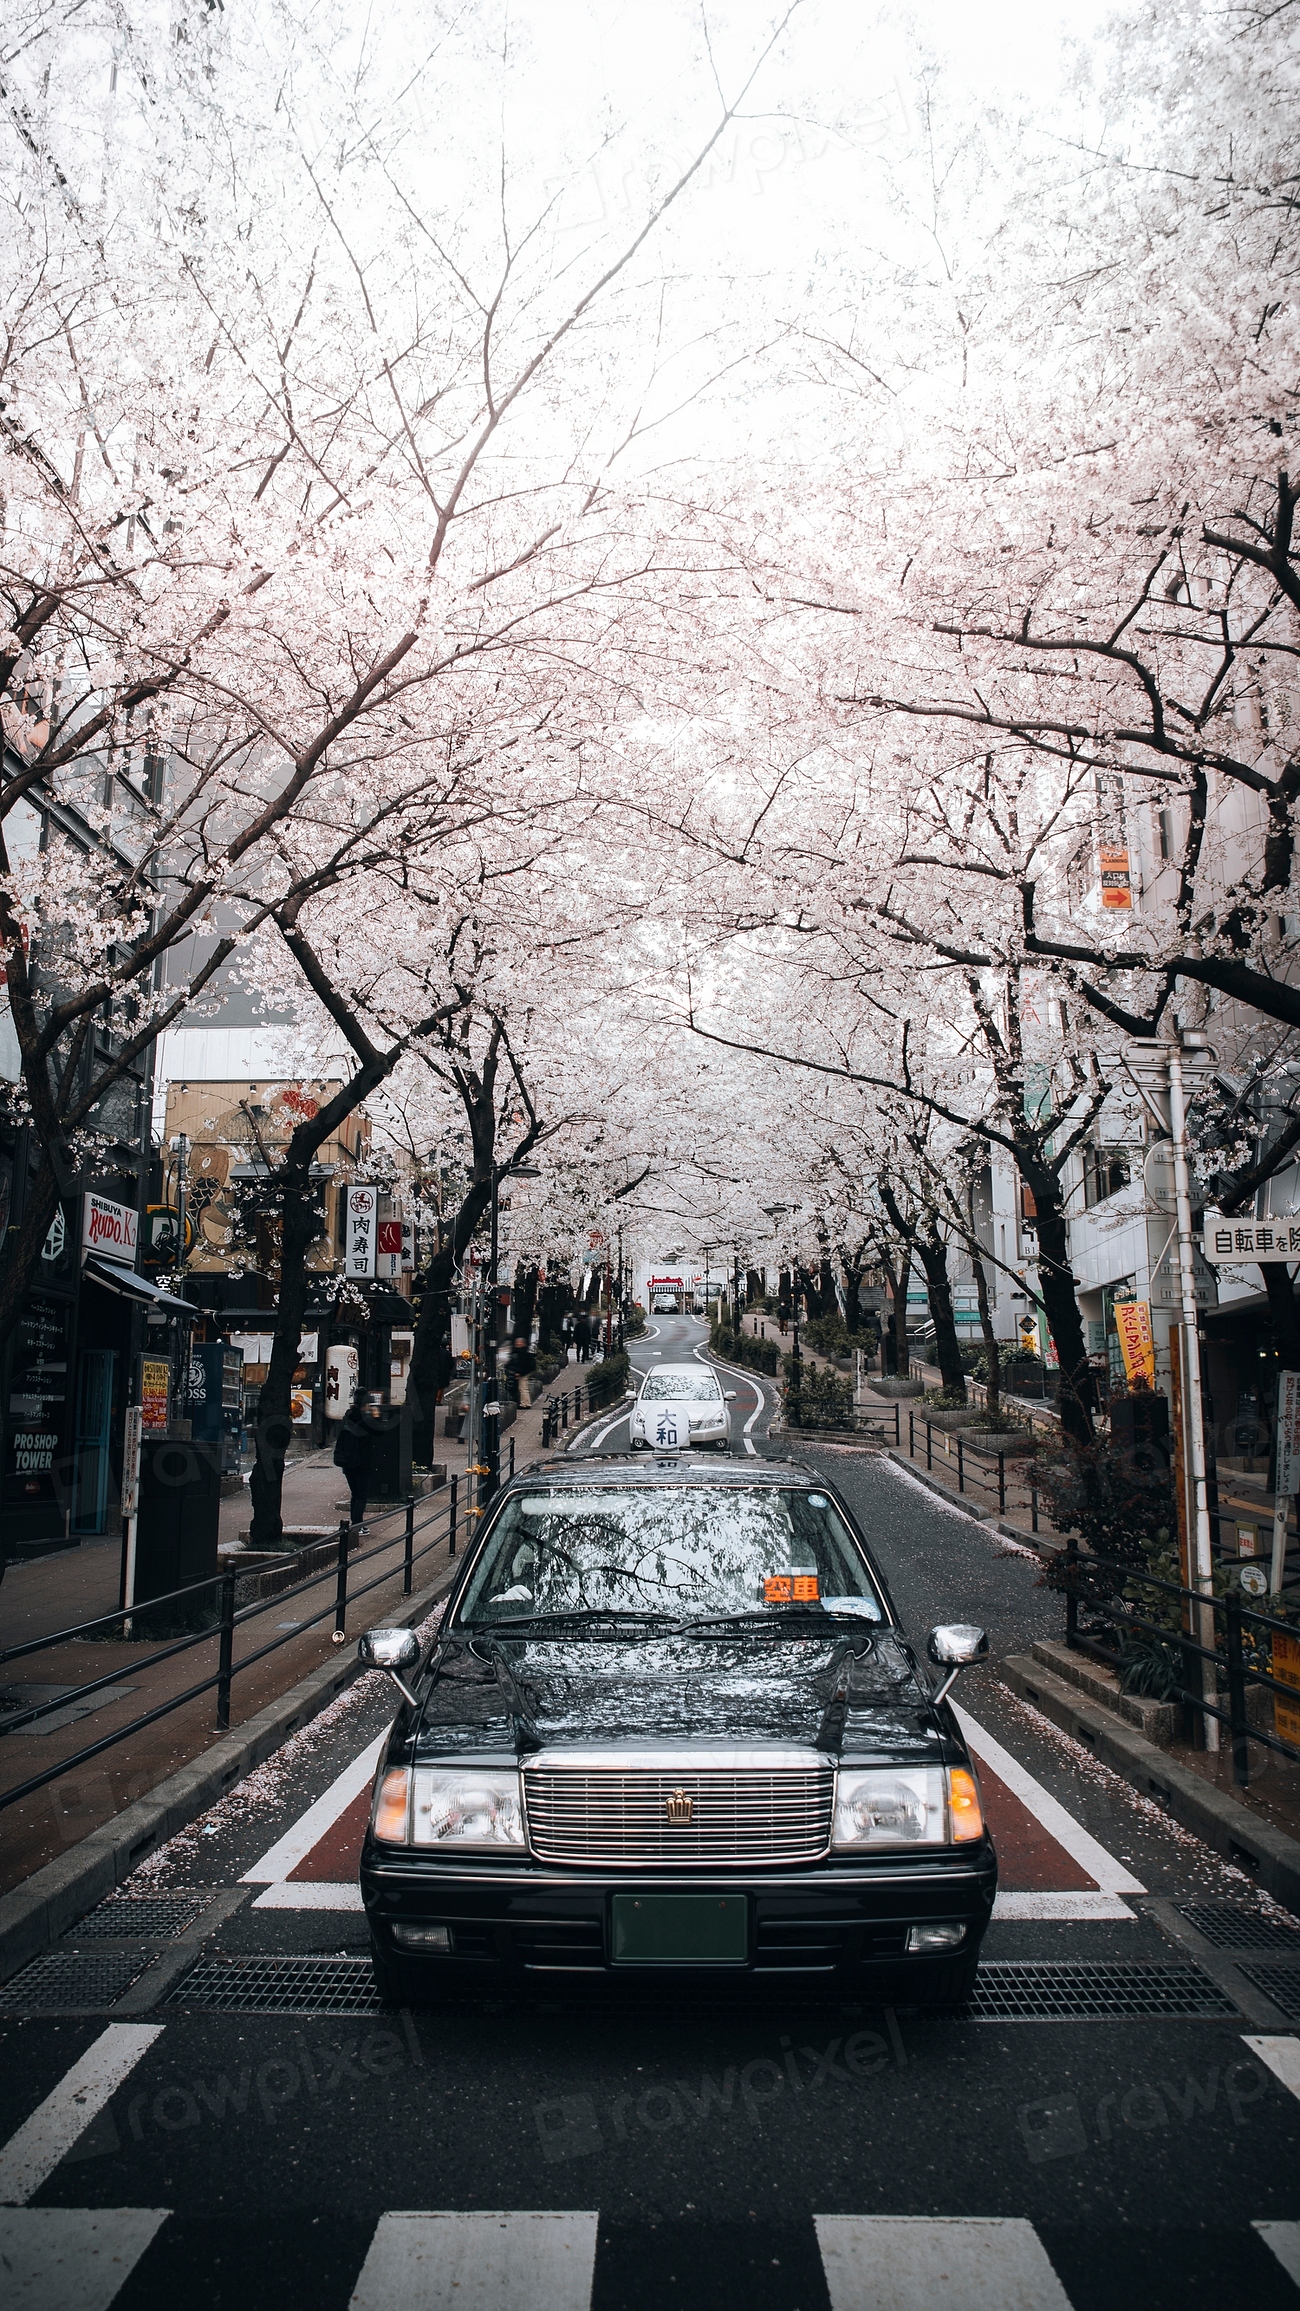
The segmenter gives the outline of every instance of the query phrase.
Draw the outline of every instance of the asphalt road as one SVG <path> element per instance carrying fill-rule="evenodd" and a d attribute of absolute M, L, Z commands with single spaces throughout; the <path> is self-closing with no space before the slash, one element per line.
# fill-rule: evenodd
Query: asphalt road
<path fill-rule="evenodd" d="M 1078 1963 L 1196 1965 L 1225 2011 L 1200 2018 L 958 2020 L 801 1998 L 761 2008 L 663 1998 L 612 2011 L 580 1995 L 473 1999 L 401 2016 L 366 2009 L 363 1923 L 343 1878 L 365 1753 L 390 1715 L 383 1681 L 368 1678 L 124 1887 L 125 1897 L 199 1904 L 189 1937 L 136 1938 L 69 1937 L 63 1998 L 86 1997 L 88 1961 L 137 1959 L 134 1986 L 100 2011 L 42 2013 L 40 1986 L 7 1985 L 0 2021 L 0 2296 L 25 2306 L 149 2306 L 436 2311 L 659 2311 L 744 2303 L 747 2311 L 1159 2310 L 1300 2305 L 1300 2043 L 1282 2011 L 1182 1918 L 1178 1904 L 1221 1904 L 1260 1922 L 1267 1909 L 1245 1881 L 1016 1702 L 998 1680 L 997 1658 L 1056 1628 L 1059 1609 L 1031 1563 L 872 1454 L 806 1449 L 861 1517 L 913 1634 L 940 1618 L 978 1618 L 991 1630 L 994 1663 L 964 1679 L 964 1705 L 1024 1795 L 1043 1870 L 1089 1837 L 1142 1887 L 1111 1917 L 997 1916 L 984 1948 L 987 1961 L 1037 1960 L 1050 1982 Z M 331 1979 L 359 2010 L 250 2011 L 244 1959 L 343 1957 Z M 220 1960 L 242 2003 L 225 2012 L 184 1986 L 193 1960 Z M 700 1343 L 704 1328 L 678 1319 L 635 1345 L 638 1366 Z M 765 1410 L 749 1437 L 764 1452 Z"/>

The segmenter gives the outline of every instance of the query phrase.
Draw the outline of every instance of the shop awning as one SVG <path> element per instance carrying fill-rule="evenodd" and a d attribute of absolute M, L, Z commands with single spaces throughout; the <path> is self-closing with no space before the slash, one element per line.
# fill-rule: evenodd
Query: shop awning
<path fill-rule="evenodd" d="M 197 1318 L 204 1312 L 194 1304 L 169 1292 L 161 1286 L 135 1271 L 92 1253 L 85 1263 L 84 1273 L 93 1281 L 116 1293 L 144 1304 L 161 1314 L 172 1317 Z"/>

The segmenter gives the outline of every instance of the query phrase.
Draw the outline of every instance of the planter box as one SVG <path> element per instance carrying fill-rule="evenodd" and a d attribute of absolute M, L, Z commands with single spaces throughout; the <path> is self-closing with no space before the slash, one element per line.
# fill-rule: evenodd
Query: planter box
<path fill-rule="evenodd" d="M 964 1431 L 963 1442 L 983 1452 L 995 1454 L 1001 1452 L 1006 1456 L 1031 1454 L 1034 1448 L 1034 1440 L 1022 1430 L 996 1430 L 972 1428 Z"/>
<path fill-rule="evenodd" d="M 872 1378 L 869 1383 L 874 1394 L 889 1401 L 914 1399 L 920 1397 L 924 1391 L 923 1381 L 894 1377 Z"/>
<path fill-rule="evenodd" d="M 934 1429 L 953 1434 L 979 1425 L 981 1416 L 973 1408 L 948 1410 L 918 1405 L 916 1409 L 918 1422 L 923 1418 Z"/>

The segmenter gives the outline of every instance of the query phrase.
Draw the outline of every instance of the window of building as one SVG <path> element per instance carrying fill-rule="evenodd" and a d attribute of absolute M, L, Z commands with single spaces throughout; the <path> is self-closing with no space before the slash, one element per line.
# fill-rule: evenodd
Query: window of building
<path fill-rule="evenodd" d="M 1131 1178 L 1130 1158 L 1127 1152 L 1114 1148 L 1089 1145 L 1083 1151 L 1085 1207 L 1090 1208 L 1114 1194 L 1129 1183 Z"/>

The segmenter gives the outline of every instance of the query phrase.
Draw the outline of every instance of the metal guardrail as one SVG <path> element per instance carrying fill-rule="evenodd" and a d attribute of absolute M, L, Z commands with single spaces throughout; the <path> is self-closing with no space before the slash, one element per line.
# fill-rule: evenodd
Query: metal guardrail
<path fill-rule="evenodd" d="M 231 1688 L 237 1676 L 321 1622 L 334 1618 L 333 1642 L 345 1642 L 348 1608 L 393 1577 L 393 1565 L 356 1587 L 352 1578 L 358 1569 L 400 1549 L 404 1596 L 412 1594 L 414 1564 L 445 1544 L 449 1560 L 455 1557 L 461 1520 L 458 1475 L 450 1476 L 448 1498 L 417 1523 L 415 1495 L 406 1501 L 404 1529 L 356 1555 L 350 1554 L 353 1534 L 363 1535 L 368 1527 L 340 1520 L 333 1563 L 266 1598 L 238 1608 L 234 1597 L 239 1576 L 234 1568 L 131 1607 L 118 1609 L 71 1628 L 0 1651 L 0 1668 L 125 1622 L 137 1622 L 168 1607 L 191 1605 L 218 1591 L 216 1616 L 208 1625 L 171 1640 L 143 1659 L 129 1662 L 133 1675 L 140 1675 L 191 1649 L 215 1643 L 219 1652 L 214 1672 L 35 1776 L 0 1792 L 0 1811 L 148 1727 L 208 1691 L 216 1692 L 216 1730 L 229 1729 Z M 327 1582 L 334 1583 L 333 1599 L 297 1625 L 235 1661 L 235 1631 Z M 57 1697 L 0 1718 L 0 1738 L 121 1682 L 121 1666 L 80 1686 L 63 1690 Z M 469 1533 L 480 1511 L 465 1503 L 464 1520 Z M 416 1536 L 437 1524 L 443 1527 L 417 1549 Z"/>
<path fill-rule="evenodd" d="M 1289 1759 L 1300 1761 L 1300 1745 L 1248 1721 L 1247 1692 L 1251 1686 L 1279 1695 L 1300 1715 L 1300 1687 L 1246 1661 L 1246 1640 L 1261 1652 L 1266 1638 L 1271 1663 L 1274 1634 L 1300 1645 L 1300 1623 L 1245 1606 L 1237 1589 L 1217 1597 L 1156 1576 L 1141 1567 L 1096 1555 L 1070 1536 L 1052 1577 L 1066 1594 L 1066 1645 L 1115 1668 L 1116 1653 L 1078 1627 L 1079 1603 L 1091 1603 L 1108 1624 L 1156 1636 L 1182 1653 L 1187 1670 L 1197 1661 L 1214 1665 L 1216 1692 L 1221 1671 L 1228 1704 L 1223 1708 L 1195 1688 L 1190 1677 L 1165 1695 L 1229 1727 L 1235 1781 L 1244 1788 L 1249 1782 L 1248 1744 L 1253 1741 Z M 1126 1590 L 1154 1590 L 1179 1600 L 1181 1628 L 1172 1629 L 1114 1593 L 1103 1598 L 1089 1592 L 1088 1577 L 1094 1574 L 1118 1575 Z M 1207 1618 L 1212 1642 L 1206 1645 L 1193 1633 L 1198 1625 L 1204 1634 Z M 1223 1644 L 1217 1642 L 1220 1618 L 1223 1624 Z"/>
<path fill-rule="evenodd" d="M 584 1391 L 581 1383 L 576 1384 L 572 1392 L 564 1391 L 557 1397 L 553 1396 L 544 1403 L 540 1442 L 544 1450 L 554 1443 L 558 1435 L 569 1432 L 570 1420 L 575 1429 L 625 1393 L 626 1379 L 620 1375 L 618 1381 L 601 1384 L 594 1380 L 588 1382 L 585 1392 L 587 1403 L 585 1415 L 582 1408 Z"/>

